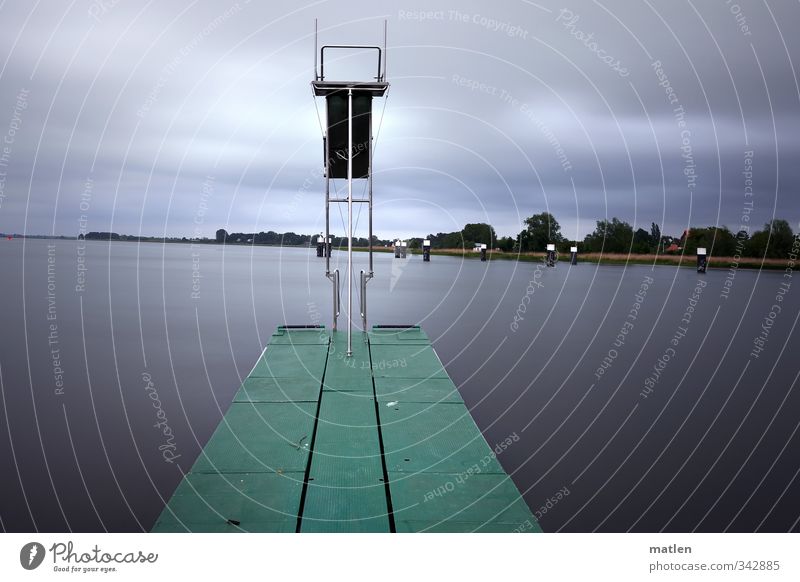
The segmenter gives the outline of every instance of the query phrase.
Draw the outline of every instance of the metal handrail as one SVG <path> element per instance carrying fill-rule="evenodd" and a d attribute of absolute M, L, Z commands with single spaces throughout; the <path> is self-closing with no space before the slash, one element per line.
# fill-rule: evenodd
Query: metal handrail
<path fill-rule="evenodd" d="M 361 270 L 360 273 L 360 303 L 362 322 L 362 329 L 365 334 L 367 331 L 367 295 L 366 291 L 367 283 L 374 277 L 374 273 Z"/>
<path fill-rule="evenodd" d="M 383 76 L 381 67 L 382 61 L 382 50 L 380 46 L 358 45 L 325 45 L 320 50 L 320 74 L 318 80 L 320 81 L 324 81 L 324 55 L 325 49 L 359 49 L 378 50 L 378 59 L 377 76 L 374 78 L 379 82 L 383 81 Z"/>
<path fill-rule="evenodd" d="M 361 269 L 360 274 L 360 312 L 362 319 L 362 328 L 365 332 L 367 327 L 366 318 L 366 285 L 367 279 L 365 271 Z"/>
<path fill-rule="evenodd" d="M 334 313 L 333 324 L 333 329 L 336 330 L 337 328 L 337 319 L 340 313 L 340 300 L 339 277 L 339 270 L 335 269 L 333 273 L 331 278 L 333 285 L 333 309 Z"/>

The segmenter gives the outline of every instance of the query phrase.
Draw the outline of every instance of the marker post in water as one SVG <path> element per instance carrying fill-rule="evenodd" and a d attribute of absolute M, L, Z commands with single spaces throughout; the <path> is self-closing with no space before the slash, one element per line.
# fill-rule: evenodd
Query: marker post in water
<path fill-rule="evenodd" d="M 556 258 L 555 248 L 555 244 L 547 244 L 546 251 L 546 265 L 549 267 L 554 267 Z"/>
<path fill-rule="evenodd" d="M 487 246 L 486 244 L 481 244 L 480 247 L 480 260 L 486 262 Z"/>
<path fill-rule="evenodd" d="M 405 241 L 401 241 L 400 247 L 401 251 L 401 258 L 405 259 L 406 257 L 407 259 L 407 242 Z"/>
<path fill-rule="evenodd" d="M 326 256 L 324 255 L 325 249 L 325 238 L 321 235 L 317 237 L 316 256 L 320 258 Z"/>
<path fill-rule="evenodd" d="M 431 245 L 430 240 L 427 239 L 423 241 L 423 261 L 426 262 L 430 262 L 430 253 Z"/>
<path fill-rule="evenodd" d="M 396 258 L 400 258 L 400 241 L 395 239 L 394 244 L 394 257 Z"/>
<path fill-rule="evenodd" d="M 707 265 L 707 249 L 703 247 L 697 247 L 697 273 L 706 273 Z"/>
<path fill-rule="evenodd" d="M 573 265 L 577 265 L 577 252 L 578 250 L 577 246 L 571 246 L 570 249 L 570 264 Z"/>

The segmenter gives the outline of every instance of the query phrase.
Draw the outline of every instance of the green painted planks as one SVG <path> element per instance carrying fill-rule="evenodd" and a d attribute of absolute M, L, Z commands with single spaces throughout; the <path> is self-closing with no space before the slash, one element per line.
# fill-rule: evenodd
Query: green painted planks
<path fill-rule="evenodd" d="M 389 532 L 390 528 L 376 414 L 368 347 L 359 334 L 353 341 L 353 355 L 349 358 L 339 356 L 346 353 L 346 335 L 342 332 L 333 332 L 319 411 L 301 523 L 301 532 Z"/>
<path fill-rule="evenodd" d="M 456 521 L 452 520 L 434 523 L 430 521 L 414 520 L 396 522 L 396 529 L 397 533 L 541 533 L 541 528 L 535 520 L 526 520 L 519 526 L 511 524 L 489 522 L 485 523 Z"/>
<path fill-rule="evenodd" d="M 373 329 L 370 337 L 380 337 L 381 343 L 371 345 L 376 392 L 395 527 L 398 532 L 434 531 L 439 532 L 512 532 L 541 531 L 536 520 L 478 429 L 432 347 L 413 331 L 400 330 L 393 336 L 390 331 Z M 376 363 L 400 359 L 401 365 L 380 370 Z M 399 339 L 404 333 L 416 338 L 408 344 Z"/>
<path fill-rule="evenodd" d="M 203 531 L 208 532 L 242 531 L 275 532 L 295 531 L 300 496 L 304 477 L 303 473 L 206 474 L 188 474 L 179 486 L 153 529 L 157 532 Z M 227 520 L 239 521 L 238 526 Z"/>
<path fill-rule="evenodd" d="M 299 378 L 308 378 L 320 382 L 325 368 L 327 349 L 323 343 L 313 345 L 269 345 L 249 376 L 250 377 Z"/>
<path fill-rule="evenodd" d="M 318 402 L 320 387 L 320 382 L 311 378 L 273 378 L 251 377 L 246 379 L 234 398 L 234 402 Z"/>
<path fill-rule="evenodd" d="M 234 403 L 203 450 L 192 468 L 191 472 L 278 472 L 305 471 L 313 426 L 316 403 Z"/>
<path fill-rule="evenodd" d="M 175 531 L 232 532 L 250 531 L 267 532 L 294 532 L 296 528 L 306 470 L 329 338 L 325 329 L 293 330 L 278 328 L 269 345 L 235 396 L 234 401 L 191 469 L 177 488 L 152 530 L 163 532 Z"/>
<path fill-rule="evenodd" d="M 288 328 L 284 326 L 279 326 L 270 338 L 269 345 L 281 345 L 285 344 L 296 345 L 302 345 L 321 344 L 326 345 L 329 341 L 329 333 L 324 327 L 308 328 Z"/>
<path fill-rule="evenodd" d="M 504 474 L 452 474 L 430 473 L 402 474 L 390 473 L 390 478 L 395 522 L 398 531 L 474 531 L 480 529 L 487 531 L 540 531 L 535 519 L 509 477 Z"/>
<path fill-rule="evenodd" d="M 459 392 L 453 383 L 449 378 L 431 378 L 427 379 L 409 378 L 395 378 L 375 377 L 375 388 L 378 400 L 383 403 L 394 402 L 415 402 L 430 403 L 463 402 Z"/>
<path fill-rule="evenodd" d="M 364 532 L 389 532 L 389 524 L 385 486 L 382 475 L 379 452 L 375 455 L 366 450 L 354 451 L 368 456 L 354 457 L 328 455 L 315 452 L 312 458 L 312 465 L 302 517 L 301 532 L 343 531 Z"/>
<path fill-rule="evenodd" d="M 345 518 L 340 517 L 334 520 L 324 519 L 316 519 L 310 515 L 303 519 L 301 533 L 390 533 L 390 528 L 387 514 L 379 515 L 382 510 L 377 503 L 371 512 L 367 504 L 373 497 L 365 498 L 357 492 L 352 492 L 347 495 L 337 492 L 330 499 L 325 501 L 325 506 L 330 507 L 336 504 L 340 504 L 339 516 L 343 515 L 347 512 L 357 508 L 356 514 Z M 374 513 L 376 517 L 368 517 Z"/>
<path fill-rule="evenodd" d="M 449 378 L 440 361 L 430 345 L 416 344 L 412 345 L 402 344 L 394 345 L 379 345 L 371 347 L 373 372 L 376 377 L 403 378 Z"/>
<path fill-rule="evenodd" d="M 404 328 L 381 328 L 373 327 L 369 334 L 370 345 L 373 346 L 389 344 L 410 344 L 417 343 L 427 345 L 430 341 L 426 333 L 418 325 Z"/>
<path fill-rule="evenodd" d="M 347 392 L 357 392 L 368 393 L 371 398 L 373 391 L 369 349 L 363 338 L 363 334 L 358 333 L 353 336 L 352 347 L 352 356 L 346 357 L 346 334 L 342 332 L 332 332 L 333 339 L 330 344 L 324 381 L 324 390 Z"/>
<path fill-rule="evenodd" d="M 387 467 L 389 471 L 412 472 L 422 471 L 460 473 L 477 465 L 483 472 L 504 473 L 494 454 L 475 425 L 465 406 L 459 403 L 436 404 L 403 402 L 390 406 L 381 402 L 380 411 Z"/>
<path fill-rule="evenodd" d="M 357 393 L 341 393 L 332 391 L 324 393 L 321 402 L 317 427 L 317 435 L 314 445 L 314 456 L 318 453 L 338 456 L 342 458 L 375 456 L 380 467 L 380 451 L 377 432 L 377 425 L 373 398 Z"/>

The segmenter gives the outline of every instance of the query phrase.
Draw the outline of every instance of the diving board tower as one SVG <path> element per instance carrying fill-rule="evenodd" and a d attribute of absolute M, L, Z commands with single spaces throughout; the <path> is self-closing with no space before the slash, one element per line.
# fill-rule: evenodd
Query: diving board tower
<path fill-rule="evenodd" d="M 352 356 L 353 300 L 353 267 L 352 254 L 353 232 L 353 204 L 364 204 L 368 205 L 368 236 L 369 270 L 360 272 L 360 312 L 363 333 L 367 332 L 366 295 L 366 284 L 373 276 L 373 241 L 372 237 L 373 209 L 372 157 L 374 144 L 372 132 L 372 102 L 375 97 L 384 97 L 390 84 L 386 80 L 386 22 L 384 22 L 384 47 L 363 45 L 323 45 L 317 54 L 317 24 L 315 20 L 314 49 L 314 79 L 312 89 L 315 97 L 324 97 L 326 102 L 326 126 L 323 137 L 325 176 L 325 240 L 330 236 L 330 204 L 347 204 L 347 272 L 346 276 L 347 302 L 347 357 Z M 336 80 L 325 77 L 325 55 L 331 51 L 375 52 L 377 58 L 376 75 L 368 79 L 356 80 Z M 340 301 L 339 292 L 339 271 L 330 272 L 330 253 L 326 254 L 326 277 L 331 280 L 333 287 L 333 330 L 337 329 Z M 366 180 L 367 197 L 353 197 L 353 183 L 357 180 Z M 336 179 L 346 179 L 347 185 L 346 197 L 335 189 L 331 193 L 331 182 Z"/>

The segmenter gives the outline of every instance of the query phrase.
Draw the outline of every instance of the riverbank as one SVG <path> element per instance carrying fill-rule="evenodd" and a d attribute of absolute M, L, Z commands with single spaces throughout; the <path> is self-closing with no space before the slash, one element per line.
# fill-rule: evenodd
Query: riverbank
<path fill-rule="evenodd" d="M 625 265 L 632 264 L 677 266 L 691 268 L 696 268 L 696 257 L 685 255 L 668 255 L 609 253 L 579 253 L 578 258 L 579 263 L 586 263 L 606 265 Z M 779 270 L 785 269 L 787 259 L 744 257 L 718 257 L 710 256 L 708 260 L 708 268 L 723 269 L 738 268 Z M 488 251 L 487 260 L 513 260 L 529 262 L 540 262 L 544 260 L 546 253 L 508 253 L 500 251 Z M 461 249 L 431 249 L 431 255 L 455 256 L 473 259 L 480 259 L 480 253 Z M 377 252 L 383 252 L 392 253 L 394 249 L 381 247 L 373 250 Z M 559 258 L 563 262 L 568 262 L 569 256 L 562 253 Z M 421 250 L 416 249 L 407 251 L 411 254 L 421 254 Z M 367 252 L 367 248 L 354 248 L 354 251 Z"/>
<path fill-rule="evenodd" d="M 579 253 L 578 258 L 579 263 L 623 266 L 632 264 L 674 266 L 696 268 L 696 256 L 666 254 L 665 255 L 612 253 Z M 708 260 L 708 268 L 717 269 L 728 269 L 732 268 L 766 270 L 784 270 L 787 266 L 787 258 L 727 257 L 718 257 L 710 256 Z M 315 249 L 315 245 L 283 245 L 240 243 L 220 243 L 213 240 L 189 240 L 148 238 L 139 240 L 115 240 L 107 241 L 89 240 L 85 242 L 94 243 L 101 242 L 106 243 L 113 242 L 179 244 L 195 245 L 200 244 L 245 247 L 258 247 Z M 496 251 L 487 251 L 487 260 L 514 260 L 528 262 L 542 262 L 546 253 L 520 253 Z M 431 255 L 452 256 L 478 260 L 481 253 L 459 248 L 453 249 L 431 249 Z M 12 240 L 32 239 L 63 240 L 75 241 L 77 239 L 60 236 L 15 236 Z M 374 252 L 383 253 L 393 253 L 393 247 L 374 247 Z M 559 255 L 561 262 L 569 262 L 569 256 L 566 252 Z M 353 252 L 368 252 L 368 247 L 353 247 Z M 421 255 L 421 249 L 409 249 L 408 254 Z M 346 251 L 346 246 L 340 249 L 334 248 L 337 252 Z"/>

